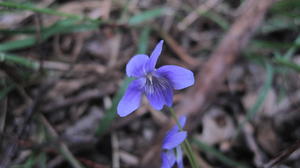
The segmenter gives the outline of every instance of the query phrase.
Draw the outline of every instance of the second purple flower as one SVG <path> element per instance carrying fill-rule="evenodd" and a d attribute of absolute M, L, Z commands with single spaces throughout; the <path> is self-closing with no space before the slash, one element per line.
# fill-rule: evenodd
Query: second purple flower
<path fill-rule="evenodd" d="M 193 72 L 187 69 L 183 68 L 179 66 L 171 65 L 166 65 L 161 67 L 157 69 L 155 67 L 158 59 L 161 53 L 163 44 L 163 39 L 157 44 L 149 58 L 147 55 L 141 54 L 136 55 L 127 63 L 126 70 L 127 76 L 136 78 L 129 85 L 126 92 L 120 101 L 118 105 L 117 112 L 119 116 L 124 117 L 130 114 L 140 106 L 142 96 L 146 95 L 152 107 L 157 110 L 161 110 L 165 104 L 171 108 L 173 101 L 173 90 L 179 90 L 190 86 L 194 84 L 194 77 Z"/>

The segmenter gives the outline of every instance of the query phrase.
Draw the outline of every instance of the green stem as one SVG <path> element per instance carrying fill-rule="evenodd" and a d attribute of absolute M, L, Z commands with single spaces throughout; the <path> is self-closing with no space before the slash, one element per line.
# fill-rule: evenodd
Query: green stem
<path fill-rule="evenodd" d="M 188 140 L 186 139 L 185 139 L 183 144 L 182 145 L 186 154 L 188 158 L 192 168 L 200 168 L 196 161 L 195 156 L 193 152 L 190 144 Z M 176 121 L 176 123 L 181 131 L 183 131 L 183 129 L 181 125 L 180 124 L 175 112 L 174 112 L 173 108 L 169 108 L 169 109 L 171 113 L 172 118 Z"/>

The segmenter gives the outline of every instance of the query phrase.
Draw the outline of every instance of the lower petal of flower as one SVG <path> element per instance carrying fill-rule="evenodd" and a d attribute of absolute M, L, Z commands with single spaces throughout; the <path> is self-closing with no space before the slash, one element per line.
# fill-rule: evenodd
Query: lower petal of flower
<path fill-rule="evenodd" d="M 173 89 L 171 85 L 167 79 L 153 76 L 148 76 L 146 82 L 145 88 L 144 89 L 146 96 L 148 99 L 152 107 L 157 110 L 161 110 L 163 107 L 163 105 L 166 105 L 170 107 L 172 106 L 173 98 Z"/>
<path fill-rule="evenodd" d="M 165 137 L 162 147 L 164 149 L 165 149 L 169 150 L 174 148 L 181 144 L 185 139 L 187 136 L 187 132 L 185 131 L 182 131 L 178 132 L 170 136 Z"/>
<path fill-rule="evenodd" d="M 117 113 L 120 115 L 118 116 L 124 117 L 128 115 L 138 108 L 140 105 L 143 89 L 145 83 L 145 79 L 144 78 L 140 78 L 140 79 L 135 80 L 130 83 L 126 92 L 120 101 L 117 108 Z"/>
<path fill-rule="evenodd" d="M 166 150 L 168 151 L 164 151 L 162 154 L 162 164 L 161 168 L 172 168 L 172 167 L 175 163 L 176 162 L 176 158 L 174 150 Z"/>
<path fill-rule="evenodd" d="M 179 131 L 180 131 L 180 130 L 177 124 L 171 128 L 166 134 L 164 142 L 168 140 L 167 139 L 175 134 Z M 182 128 L 185 126 L 186 118 L 186 116 L 182 116 L 179 118 L 179 122 Z"/>

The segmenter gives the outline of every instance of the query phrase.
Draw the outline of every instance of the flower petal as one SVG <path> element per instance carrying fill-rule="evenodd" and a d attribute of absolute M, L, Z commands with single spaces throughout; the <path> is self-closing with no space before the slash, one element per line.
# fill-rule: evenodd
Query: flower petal
<path fill-rule="evenodd" d="M 164 140 L 162 148 L 165 149 L 169 150 L 174 148 L 181 144 L 185 139 L 187 136 L 187 132 L 185 131 L 181 131 L 179 132 L 178 132 L 171 136 L 165 138 L 165 140 Z"/>
<path fill-rule="evenodd" d="M 118 112 L 119 116 L 124 117 L 128 115 L 138 108 L 140 105 L 142 93 L 142 90 L 145 84 L 145 80 L 144 78 L 140 78 L 131 82 L 128 87 L 126 92 L 120 101 L 117 108 L 117 114 Z"/>
<path fill-rule="evenodd" d="M 173 136 L 175 134 L 179 131 L 179 129 L 177 125 L 176 125 L 172 127 L 173 128 L 169 130 L 166 135 L 164 139 L 164 142 L 168 141 L 166 140 L 169 139 L 169 137 Z"/>
<path fill-rule="evenodd" d="M 162 156 L 162 163 L 161 168 L 171 168 L 170 164 L 169 166 L 168 160 L 166 154 L 163 153 Z"/>
<path fill-rule="evenodd" d="M 156 46 L 152 53 L 151 54 L 149 61 L 147 64 L 147 72 L 150 72 L 154 70 L 155 68 L 155 66 L 160 55 L 162 50 L 163 42 L 165 41 L 161 40 Z"/>
<path fill-rule="evenodd" d="M 126 70 L 127 76 L 132 77 L 139 77 L 143 76 L 146 72 L 145 71 L 145 64 L 149 61 L 149 57 L 147 55 L 141 54 L 137 54 L 139 55 L 136 55 L 130 59 L 126 66 Z"/>
<path fill-rule="evenodd" d="M 176 160 L 176 159 L 175 155 L 174 150 L 169 150 L 162 153 L 162 164 L 161 168 L 170 168 L 175 164 Z"/>
<path fill-rule="evenodd" d="M 182 116 L 179 118 L 179 122 L 182 128 L 185 126 L 186 120 L 186 116 Z"/>
<path fill-rule="evenodd" d="M 184 167 L 183 164 L 183 153 L 180 145 L 176 147 L 176 160 L 178 168 L 183 168 Z"/>
<path fill-rule="evenodd" d="M 193 72 L 189 70 L 179 66 L 173 65 L 167 65 L 159 68 L 156 72 L 159 75 L 168 79 L 172 85 L 174 89 L 178 90 L 181 89 L 188 87 L 194 84 L 194 77 Z"/>
<path fill-rule="evenodd" d="M 179 128 L 177 124 L 176 125 L 171 128 L 173 129 L 170 129 L 167 133 L 165 137 L 164 142 L 171 136 L 172 136 L 178 132 L 179 130 Z M 182 128 L 184 127 L 186 120 L 186 116 L 182 116 L 179 118 L 179 122 Z"/>
<path fill-rule="evenodd" d="M 150 80 L 148 78 L 145 87 L 145 93 L 152 107 L 157 110 L 161 110 L 163 107 L 163 105 L 167 105 L 167 106 L 171 107 L 173 102 L 173 89 L 171 85 L 166 79 L 153 76 Z"/>

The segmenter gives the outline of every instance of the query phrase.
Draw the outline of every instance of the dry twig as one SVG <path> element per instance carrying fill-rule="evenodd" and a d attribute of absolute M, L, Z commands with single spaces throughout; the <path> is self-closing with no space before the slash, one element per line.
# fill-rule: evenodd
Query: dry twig
<path fill-rule="evenodd" d="M 236 59 L 239 53 L 246 45 L 262 21 L 268 8 L 270 7 L 275 0 L 246 0 L 242 6 L 244 10 L 241 14 L 235 21 L 216 49 L 211 55 L 210 58 L 201 71 L 196 77 L 196 81 L 195 86 L 190 89 L 185 98 L 182 102 L 176 109 L 181 115 L 187 115 L 189 114 L 192 119 L 196 119 L 198 121 L 202 114 L 205 107 L 213 97 L 217 93 L 225 79 L 227 73 L 232 65 Z M 199 122 L 189 122 L 188 127 L 192 125 Z"/>
<path fill-rule="evenodd" d="M 264 165 L 264 168 L 271 168 L 276 165 L 280 163 L 281 162 L 282 162 L 294 152 L 298 149 L 300 148 L 300 140 L 297 141 L 297 142 L 288 148 L 283 151 L 277 156 Z"/>

